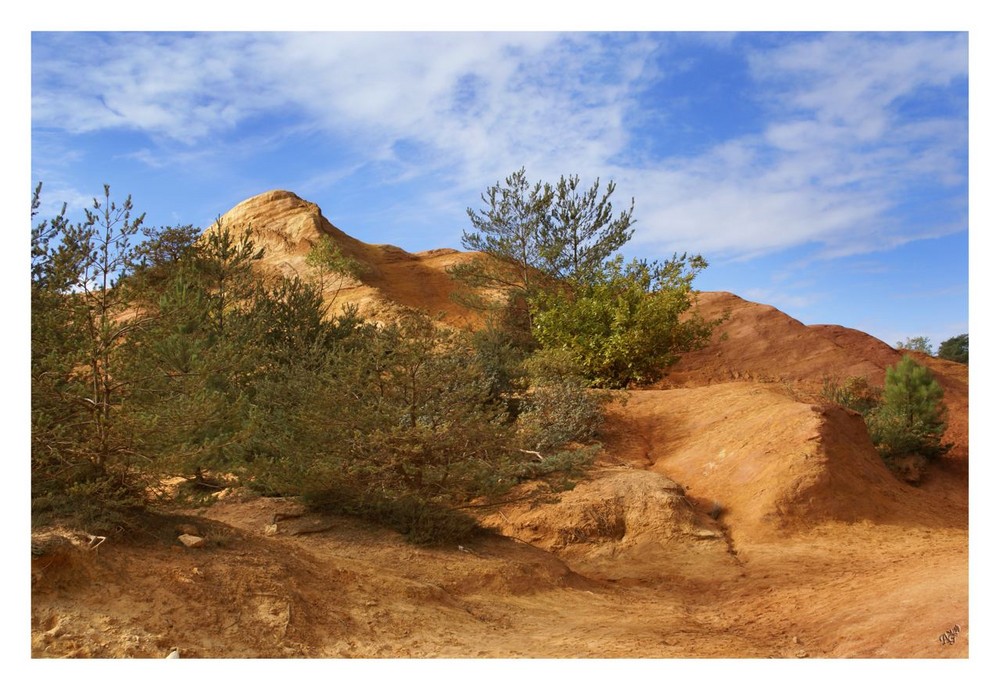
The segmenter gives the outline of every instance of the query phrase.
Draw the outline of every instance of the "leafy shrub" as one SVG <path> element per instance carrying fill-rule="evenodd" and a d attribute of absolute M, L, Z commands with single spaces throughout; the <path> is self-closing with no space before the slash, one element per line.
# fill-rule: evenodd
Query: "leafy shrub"
<path fill-rule="evenodd" d="M 688 257 L 683 255 L 666 262 L 633 261 L 626 265 L 620 256 L 606 263 L 601 273 L 592 277 L 590 282 L 565 289 L 538 294 L 533 303 L 533 332 L 541 347 L 569 352 L 594 385 L 621 389 L 632 383 L 644 383 L 655 379 L 683 353 L 704 346 L 718 322 L 706 322 L 697 315 L 688 313 L 693 301 L 692 280 L 707 264 L 700 256 Z"/>
<path fill-rule="evenodd" d="M 836 379 L 824 379 L 821 395 L 832 402 L 865 415 L 880 405 L 881 401 L 881 390 L 873 386 L 863 377 L 850 377 L 842 384 Z"/>
<path fill-rule="evenodd" d="M 950 446 L 942 443 L 941 438 L 943 431 L 941 424 L 919 419 L 912 421 L 898 411 L 888 406 L 881 406 L 866 416 L 865 421 L 874 445 L 882 457 L 887 459 L 898 458 L 914 454 L 918 454 L 929 459 L 937 458 L 947 452 Z"/>
<path fill-rule="evenodd" d="M 120 479 L 96 472 L 91 472 L 89 477 L 77 476 L 53 487 L 50 491 L 35 493 L 32 498 L 31 508 L 32 528 L 56 523 L 94 533 L 105 533 L 120 530 L 134 524 L 136 515 L 146 507 L 140 489 L 134 481 L 123 483 Z"/>
<path fill-rule="evenodd" d="M 574 443 L 588 443 L 596 438 L 604 422 L 604 408 L 610 402 L 618 398 L 624 404 L 626 398 L 609 390 L 590 389 L 581 366 L 571 353 L 564 350 L 543 349 L 536 352 L 524 362 L 526 388 L 521 405 L 521 413 L 518 420 L 518 442 L 524 447 L 545 452 Z"/>
<path fill-rule="evenodd" d="M 904 349 L 924 353 L 922 354 L 933 355 L 929 337 L 924 336 L 909 337 L 904 341 L 897 341 L 896 345 L 897 349 Z"/>
<path fill-rule="evenodd" d="M 587 442 L 595 439 L 604 421 L 603 407 L 609 397 L 604 392 L 589 390 L 583 381 L 571 379 L 539 385 L 529 393 L 519 420 L 519 437 L 524 445 L 537 451 L 546 451 L 560 447 L 572 442 Z"/>

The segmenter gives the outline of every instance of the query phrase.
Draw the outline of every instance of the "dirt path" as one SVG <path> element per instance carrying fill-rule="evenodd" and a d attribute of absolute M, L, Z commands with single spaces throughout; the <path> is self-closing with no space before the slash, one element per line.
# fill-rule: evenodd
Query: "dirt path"
<path fill-rule="evenodd" d="M 394 535 L 340 520 L 331 522 L 329 531 L 305 535 L 258 536 L 276 507 L 269 499 L 215 506 L 209 511 L 217 545 L 197 551 L 159 544 L 111 547 L 84 565 L 36 587 L 33 598 L 33 656 L 159 657 L 175 645 L 192 657 L 558 657 L 697 658 L 730 657 L 961 657 L 968 656 L 967 540 L 965 530 L 862 525 L 825 527 L 791 540 L 743 547 L 736 576 L 710 580 L 602 580 L 577 576 L 553 554 L 496 536 L 459 549 L 422 549 L 405 544 Z M 954 644 L 941 644 L 938 636 L 957 625 L 961 631 Z"/>

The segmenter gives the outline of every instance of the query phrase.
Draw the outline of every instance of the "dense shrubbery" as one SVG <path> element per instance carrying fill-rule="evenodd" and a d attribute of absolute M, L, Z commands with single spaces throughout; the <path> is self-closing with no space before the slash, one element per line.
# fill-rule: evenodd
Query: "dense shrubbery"
<path fill-rule="evenodd" d="M 941 442 L 947 425 L 943 390 L 933 377 L 929 369 L 918 364 L 905 355 L 896 366 L 887 368 L 882 404 L 869 417 L 870 421 L 869 428 L 876 446 L 884 456 L 901 456 L 914 453 L 929 459 L 938 457 L 947 451 L 948 447 Z"/>
<path fill-rule="evenodd" d="M 850 377 L 843 383 L 829 378 L 823 381 L 822 396 L 844 407 L 866 415 L 881 404 L 882 390 L 874 387 L 863 377 Z"/>
<path fill-rule="evenodd" d="M 191 228 L 150 229 L 132 215 L 130 201 L 117 205 L 108 190 L 82 223 L 70 224 L 63 215 L 33 227 L 32 239 L 32 520 L 69 519 L 96 530 L 127 524 L 165 476 L 180 475 L 201 481 L 223 472 L 266 494 L 304 496 L 311 505 L 383 522 L 422 542 L 467 535 L 476 524 L 461 511 L 473 499 L 500 493 L 525 480 L 566 478 L 593 458 L 605 399 L 578 376 L 565 377 L 509 324 L 519 316 L 512 308 L 500 327 L 468 336 L 438 329 L 427 317 L 414 313 L 385 328 L 362 321 L 352 309 L 327 315 L 320 287 L 363 270 L 323 244 L 310 259 L 311 279 L 262 283 L 251 267 L 262 254 L 249 231 L 219 226 L 202 236 Z"/>
<path fill-rule="evenodd" d="M 933 352 L 929 337 L 923 336 L 917 336 L 915 337 L 909 337 L 904 341 L 897 341 L 896 345 L 897 349 L 904 349 L 922 353 L 928 355 L 933 355 Z"/>
<path fill-rule="evenodd" d="M 620 256 L 607 262 L 600 273 L 595 273 L 589 282 L 539 294 L 532 304 L 535 312 L 533 331 L 538 343 L 544 348 L 563 351 L 569 354 L 594 385 L 621 388 L 633 383 L 647 383 L 662 375 L 665 368 L 676 361 L 680 353 L 690 351 L 706 344 L 715 324 L 690 314 L 682 321 L 692 304 L 691 282 L 706 263 L 699 257 L 680 256 L 662 264 L 634 261 L 625 265 Z"/>
<path fill-rule="evenodd" d="M 633 235 L 632 207 L 615 217 L 610 200 L 616 186 L 611 182 L 602 193 L 598 181 L 584 191 L 577 177 L 562 177 L 556 185 L 528 182 L 523 168 L 482 194 L 483 210 L 467 209 L 474 231 L 463 233 L 463 246 L 486 256 L 454 267 L 451 274 L 475 288 L 484 288 L 498 296 L 494 301 L 484 300 L 480 291 L 470 302 L 494 311 L 516 337 L 512 341 L 527 354 L 536 348 L 566 352 L 591 385 L 619 388 L 656 379 L 682 353 L 704 346 L 718 321 L 706 322 L 689 312 L 693 302 L 692 280 L 708 265 L 701 256 L 676 255 L 666 262 L 626 261 L 617 252 Z"/>

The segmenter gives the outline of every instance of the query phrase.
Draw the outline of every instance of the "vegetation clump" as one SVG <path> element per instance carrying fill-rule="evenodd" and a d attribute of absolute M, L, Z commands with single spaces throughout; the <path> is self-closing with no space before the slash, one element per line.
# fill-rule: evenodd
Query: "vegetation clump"
<path fill-rule="evenodd" d="M 485 208 L 467 211 L 474 230 L 463 232 L 463 247 L 485 256 L 454 267 L 451 274 L 471 286 L 486 289 L 495 299 L 484 299 L 481 291 L 467 301 L 494 314 L 503 329 L 517 333 L 514 341 L 525 356 L 537 348 L 563 352 L 574 361 L 590 385 L 614 388 L 653 381 L 682 353 L 704 346 L 718 321 L 708 322 L 690 311 L 694 301 L 693 280 L 709 264 L 699 255 L 675 255 L 667 261 L 626 260 L 618 251 L 634 234 L 633 205 L 615 216 L 610 199 L 616 187 L 610 182 L 602 191 L 599 179 L 585 189 L 577 176 L 561 177 L 558 183 L 529 183 L 523 168 L 488 189 L 481 197 Z"/>
<path fill-rule="evenodd" d="M 911 481 L 919 481 L 927 462 L 938 458 L 947 452 L 951 446 L 941 441 L 947 426 L 946 410 L 943 400 L 944 392 L 928 368 L 919 365 L 906 354 L 897 365 L 887 368 L 884 388 L 880 390 L 870 385 L 863 377 L 851 377 L 844 385 L 831 380 L 825 381 L 822 394 L 829 400 L 863 415 L 869 434 L 875 447 L 890 469 L 901 471 Z"/>
<path fill-rule="evenodd" d="M 388 326 L 365 321 L 352 306 L 331 315 L 326 296 L 366 270 L 325 237 L 310 254 L 304 276 L 264 281 L 253 266 L 264 255 L 251 229 L 217 224 L 204 234 L 189 226 L 154 229 L 125 202 L 114 201 L 107 186 L 80 223 L 72 223 L 64 213 L 32 227 L 32 520 L 36 523 L 70 521 L 89 529 L 126 528 L 157 494 L 164 478 L 181 476 L 201 487 L 220 476 L 266 495 L 300 496 L 315 508 L 358 516 L 394 527 L 416 542 L 460 539 L 478 529 L 467 508 L 529 480 L 541 491 L 558 490 L 595 457 L 604 408 L 613 396 L 592 385 L 620 386 L 648 379 L 678 349 L 695 343 L 677 317 L 690 306 L 690 281 L 705 264 L 699 259 L 652 264 L 608 257 L 631 236 L 631 210 L 614 218 L 608 199 L 615 186 L 582 188 L 577 178 L 563 178 L 557 186 L 527 186 L 521 172 L 484 196 L 493 206 L 485 215 L 471 214 L 481 230 L 467 241 L 504 261 L 480 264 L 464 276 L 475 284 L 506 290 L 488 327 L 472 335 L 441 329 L 422 313 L 408 313 Z M 32 216 L 39 210 L 40 184 L 32 198 Z"/>
<path fill-rule="evenodd" d="M 938 348 L 938 357 L 959 363 L 968 364 L 969 360 L 969 334 L 961 334 L 943 341 Z"/>

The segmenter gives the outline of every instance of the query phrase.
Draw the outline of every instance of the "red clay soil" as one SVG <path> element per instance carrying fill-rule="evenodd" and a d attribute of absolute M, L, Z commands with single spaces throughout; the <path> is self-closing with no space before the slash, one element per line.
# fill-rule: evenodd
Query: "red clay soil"
<path fill-rule="evenodd" d="M 316 278 L 316 272 L 306 262 L 307 253 L 325 236 L 332 239 L 344 255 L 360 263 L 362 274 L 358 280 L 331 275 L 326 279 L 324 292 L 334 311 L 347 304 L 357 305 L 363 315 L 376 320 L 390 320 L 398 314 L 400 307 L 420 310 L 450 326 L 469 327 L 479 323 L 479 317 L 453 300 L 451 295 L 463 288 L 446 273 L 447 267 L 475 255 L 448 249 L 434 250 L 412 254 L 396 246 L 367 244 L 349 236 L 327 220 L 317 205 L 302 199 L 291 192 L 277 190 L 262 194 L 242 202 L 220 218 L 221 225 L 238 232 L 250 227 L 256 244 L 266 250 L 260 263 L 262 270 L 273 275 L 296 276 L 309 280 Z"/>
<path fill-rule="evenodd" d="M 697 295 L 696 309 L 705 319 L 729 318 L 718 328 L 707 348 L 684 355 L 654 388 L 690 387 L 732 381 L 749 381 L 782 384 L 791 395 L 816 401 L 826 379 L 842 383 L 851 377 L 863 377 L 876 388 L 884 385 L 886 368 L 897 364 L 905 354 L 931 369 L 944 389 L 950 422 L 943 441 L 954 445 L 946 460 L 957 469 L 967 467 L 968 457 L 968 366 L 906 350 L 898 350 L 863 332 L 835 325 L 805 325 L 771 306 L 750 302 L 728 292 L 704 292 Z"/>
<path fill-rule="evenodd" d="M 750 302 L 728 292 L 704 292 L 698 294 L 695 308 L 706 320 L 729 317 L 717 330 L 711 344 L 699 351 L 687 354 L 672 368 L 661 384 L 665 387 L 699 385 L 740 380 L 818 385 L 827 377 L 847 378 L 853 376 L 867 377 L 874 385 L 881 385 L 886 367 L 896 363 L 900 357 L 894 349 L 867 334 L 837 326 L 807 326 L 771 306 Z"/>
<path fill-rule="evenodd" d="M 916 487 L 893 477 L 876 455 L 859 416 L 823 402 L 816 395 L 825 377 L 865 376 L 877 386 L 902 353 L 860 332 L 833 326 L 806 326 L 778 311 L 725 293 L 702 293 L 699 306 L 708 317 L 730 311 L 724 338 L 682 359 L 653 390 L 629 391 L 627 404 L 610 406 L 602 455 L 586 476 L 552 502 L 511 495 L 506 503 L 474 511 L 495 534 L 450 547 L 414 547 L 394 533 L 350 520 L 304 514 L 291 501 L 223 492 L 211 506 L 168 513 L 140 542 L 113 535 L 95 551 L 72 545 L 32 559 L 31 648 L 33 657 L 162 657 L 175 646 L 183 657 L 607 657 L 640 658 L 969 657 L 968 526 L 968 368 L 922 356 L 945 387 L 954 450 Z M 368 312 L 389 319 L 397 305 L 422 308 L 460 326 L 474 318 L 447 300 L 453 287 L 443 268 L 464 256 L 448 250 L 411 254 L 394 247 L 366 245 L 341 234 L 310 204 L 287 192 L 272 192 L 247 201 L 222 220 L 252 221 L 273 249 L 268 271 L 305 271 L 304 254 L 323 232 L 369 269 L 360 282 L 337 295 L 366 300 Z M 207 539 L 203 548 L 181 547 L 176 534 L 192 528 Z"/>

